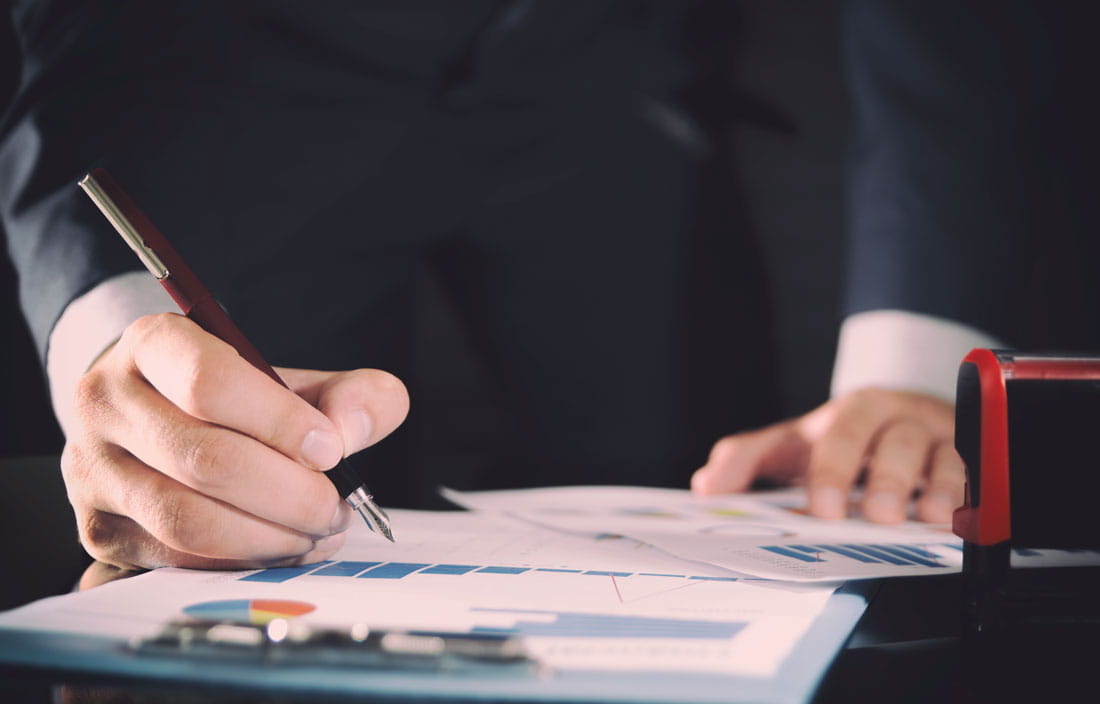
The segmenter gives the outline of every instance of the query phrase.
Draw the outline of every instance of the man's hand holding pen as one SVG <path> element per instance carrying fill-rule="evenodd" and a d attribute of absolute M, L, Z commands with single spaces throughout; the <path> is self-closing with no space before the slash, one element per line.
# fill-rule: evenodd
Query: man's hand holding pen
<path fill-rule="evenodd" d="M 401 382 L 386 372 L 371 370 L 336 372 L 280 368 L 277 373 L 291 388 L 284 388 L 237 354 L 234 349 L 181 315 L 164 314 L 137 319 L 83 377 L 74 398 L 76 427 L 69 435 L 61 463 L 84 547 L 98 560 L 123 567 L 175 566 L 201 568 L 241 568 L 310 562 L 327 558 L 341 546 L 352 512 L 323 473 L 341 459 L 378 441 L 400 425 L 408 411 L 408 396 Z"/>

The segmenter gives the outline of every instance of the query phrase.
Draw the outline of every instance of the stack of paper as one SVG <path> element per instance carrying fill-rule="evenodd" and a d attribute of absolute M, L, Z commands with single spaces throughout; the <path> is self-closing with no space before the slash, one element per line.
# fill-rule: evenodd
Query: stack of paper
<path fill-rule="evenodd" d="M 338 558 L 318 565 L 234 572 L 163 569 L 79 593 L 38 602 L 0 615 L 0 662 L 157 677 L 185 677 L 264 686 L 408 695 L 639 701 L 805 701 L 865 608 L 863 597 L 837 591 L 846 579 L 953 572 L 961 565 L 961 542 L 944 527 L 911 523 L 886 529 L 856 520 L 824 522 L 801 515 L 801 493 L 698 498 L 685 491 L 628 487 L 570 487 L 538 490 L 444 494 L 470 511 L 438 512 L 392 511 L 396 543 L 388 543 L 356 524 Z M 538 677 L 457 676 L 444 673 L 427 677 L 398 672 L 265 668 L 222 662 L 197 669 L 185 659 L 152 661 L 126 650 L 125 643 L 157 633 L 167 622 L 182 618 L 251 622 L 282 618 L 304 625 L 514 634 L 522 636 L 530 653 L 545 666 Z"/>

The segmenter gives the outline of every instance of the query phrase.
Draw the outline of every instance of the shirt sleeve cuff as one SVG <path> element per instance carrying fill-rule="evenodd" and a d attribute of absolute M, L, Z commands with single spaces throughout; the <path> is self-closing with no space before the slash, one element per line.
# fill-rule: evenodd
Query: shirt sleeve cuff
<path fill-rule="evenodd" d="M 953 321 L 932 316 L 897 310 L 877 310 L 854 314 L 845 319 L 840 332 L 830 394 L 835 398 L 859 389 L 872 387 L 928 394 L 954 403 L 957 370 L 963 358 L 974 348 L 994 348 L 1005 347 L 1001 342 L 979 330 Z"/>
<path fill-rule="evenodd" d="M 62 313 L 50 334 L 46 358 L 46 366 L 52 404 L 62 430 L 68 435 L 73 430 L 73 397 L 79 379 L 102 353 L 121 336 L 126 327 L 139 317 L 150 314 L 178 311 L 178 307 L 155 279 L 145 271 L 136 271 L 118 275 L 106 280 L 69 304 Z"/>

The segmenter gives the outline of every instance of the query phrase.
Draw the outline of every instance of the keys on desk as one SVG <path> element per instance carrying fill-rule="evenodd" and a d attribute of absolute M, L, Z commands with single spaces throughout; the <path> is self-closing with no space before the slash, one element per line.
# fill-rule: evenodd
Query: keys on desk
<path fill-rule="evenodd" d="M 220 621 L 198 621 L 189 619 L 170 622 L 158 635 L 130 642 L 130 650 L 140 655 L 243 661 L 267 664 L 414 670 L 439 672 L 494 671 L 528 674 L 544 672 L 538 662 L 529 656 L 520 637 L 506 634 L 480 634 L 446 632 L 378 630 L 359 623 L 348 628 L 315 627 L 280 619 L 261 625 Z"/>

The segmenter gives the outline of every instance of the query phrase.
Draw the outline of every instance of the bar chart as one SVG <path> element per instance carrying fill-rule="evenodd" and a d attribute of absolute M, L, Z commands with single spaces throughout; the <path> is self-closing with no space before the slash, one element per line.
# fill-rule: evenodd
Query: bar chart
<path fill-rule="evenodd" d="M 305 577 L 386 580 L 399 580 L 414 574 L 458 577 L 475 574 L 486 575 L 515 576 L 530 573 L 559 574 L 570 574 L 586 577 L 656 577 L 679 580 L 728 582 L 737 581 L 738 577 L 731 577 L 649 572 L 629 572 L 625 571 L 498 565 L 483 565 L 411 562 L 353 561 L 329 561 L 302 566 L 271 568 L 255 571 L 237 579 L 246 582 L 281 583 Z"/>
<path fill-rule="evenodd" d="M 936 553 L 924 546 L 898 543 L 891 544 L 883 543 L 864 544 L 846 543 L 844 544 L 800 544 L 762 545 L 760 549 L 781 556 L 808 563 L 821 563 L 840 557 L 866 564 L 906 565 L 948 569 L 955 566 L 946 562 Z M 956 549 L 955 544 L 939 544 L 939 548 Z"/>
<path fill-rule="evenodd" d="M 515 622 L 509 627 L 477 626 L 471 630 L 475 633 L 492 633 L 515 634 L 531 637 L 581 638 L 711 639 L 728 640 L 737 635 L 748 623 L 742 621 L 724 621 L 663 618 L 647 616 L 588 613 L 541 610 L 496 609 L 474 607 L 471 611 L 475 613 L 502 614 L 516 614 Z"/>

